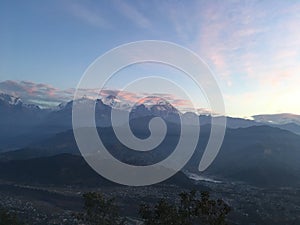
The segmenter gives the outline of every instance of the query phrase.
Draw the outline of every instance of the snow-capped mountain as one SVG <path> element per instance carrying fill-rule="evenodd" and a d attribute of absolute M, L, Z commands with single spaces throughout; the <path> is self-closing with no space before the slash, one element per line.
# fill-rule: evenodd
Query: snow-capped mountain
<path fill-rule="evenodd" d="M 21 98 L 1 93 L 0 96 L 0 144 L 4 144 L 10 140 L 9 143 L 19 143 L 13 138 L 20 137 L 26 141 L 30 141 L 29 135 L 32 137 L 41 137 L 72 129 L 72 109 L 74 102 L 84 109 L 87 105 L 91 105 L 95 106 L 95 118 L 97 126 L 102 127 L 111 127 L 111 111 L 114 109 L 121 114 L 129 111 L 130 119 L 136 121 L 143 120 L 148 121 L 149 118 L 158 116 L 162 118 L 166 121 L 175 124 L 180 124 L 180 115 L 186 118 L 197 115 L 191 112 L 187 112 L 183 114 L 167 101 L 156 97 L 147 97 L 132 107 L 126 102 L 122 102 L 114 96 L 108 96 L 105 98 L 94 100 L 85 97 L 60 104 L 55 109 L 43 109 L 36 105 L 23 103 Z M 253 116 L 254 120 L 249 120 L 238 118 L 227 117 L 227 128 L 241 128 L 264 125 L 272 126 L 291 131 L 298 134 L 300 133 L 300 116 L 289 114 L 279 114 L 277 115 L 265 115 Z M 210 124 L 211 116 L 203 115 L 199 115 L 200 125 Z M 187 124 L 194 125 L 187 120 Z M 125 122 L 120 121 L 120 126 Z M 82 126 L 86 125 L 83 122 Z"/>
<path fill-rule="evenodd" d="M 79 104 L 83 106 L 83 107 L 87 105 L 94 105 L 95 103 L 95 101 L 86 97 L 83 97 L 75 100 L 67 101 L 69 102 L 60 103 L 57 107 L 53 108 L 54 110 L 52 111 L 64 111 L 68 110 L 71 111 L 74 103 L 77 104 Z"/>
<path fill-rule="evenodd" d="M 167 101 L 161 98 L 153 97 L 149 97 L 145 98 L 133 107 L 131 111 L 131 118 L 135 118 L 149 116 L 155 116 L 163 118 L 171 122 L 178 122 L 179 117 L 181 114 L 179 110 L 178 110 Z"/>
<path fill-rule="evenodd" d="M 12 96 L 4 93 L 0 93 L 0 102 L 3 103 L 10 105 L 18 105 L 22 104 L 22 102 L 20 98 L 18 97 Z"/>
<path fill-rule="evenodd" d="M 269 114 L 257 115 L 253 116 L 254 120 L 258 122 L 265 123 L 280 125 L 286 124 L 293 123 L 300 125 L 300 115 L 298 115 L 287 113 L 283 113 L 279 114 Z"/>
<path fill-rule="evenodd" d="M 4 105 L 12 107 L 16 107 L 20 108 L 23 107 L 29 109 L 35 110 L 39 110 L 40 108 L 39 106 L 32 104 L 27 104 L 23 103 L 23 102 L 20 97 L 18 97 L 10 95 L 4 93 L 0 93 L 0 104 L 4 106 Z"/>
<path fill-rule="evenodd" d="M 112 95 L 107 95 L 109 96 L 104 97 L 102 100 L 103 103 L 111 107 L 118 108 L 120 108 L 121 104 L 121 101 L 116 96 Z"/>

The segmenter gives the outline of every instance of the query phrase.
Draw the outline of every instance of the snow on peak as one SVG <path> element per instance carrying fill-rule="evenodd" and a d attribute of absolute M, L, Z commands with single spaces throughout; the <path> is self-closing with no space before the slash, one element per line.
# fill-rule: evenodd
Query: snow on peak
<path fill-rule="evenodd" d="M 3 93 L 0 93 L 0 100 L 4 101 L 5 102 L 10 105 L 20 105 L 22 104 L 22 100 L 18 97 L 17 97 Z"/>
<path fill-rule="evenodd" d="M 107 96 L 102 99 L 103 103 L 110 106 L 115 108 L 119 108 L 121 104 L 121 102 L 119 98 L 114 95 L 109 95 Z"/>

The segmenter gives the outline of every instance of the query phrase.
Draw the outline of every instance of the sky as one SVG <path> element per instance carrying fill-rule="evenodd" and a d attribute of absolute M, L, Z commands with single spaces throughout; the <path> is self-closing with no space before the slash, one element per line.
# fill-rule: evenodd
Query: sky
<path fill-rule="evenodd" d="M 109 0 L 97 1 L 56 0 L 48 1 L 8 1 L 0 1 L 0 90 L 26 96 L 30 100 L 42 103 L 49 101 L 56 104 L 60 99 L 65 100 L 72 97 L 73 92 L 85 70 L 97 58 L 111 49 L 129 42 L 144 40 L 160 40 L 173 42 L 190 49 L 205 61 L 213 72 L 223 94 L 227 114 L 231 116 L 246 117 L 257 114 L 269 114 L 286 112 L 300 114 L 299 100 L 300 96 L 300 1 L 292 0 L 283 1 L 279 0 L 241 1 L 231 0 L 223 1 L 215 0 L 181 1 L 177 0 L 169 1 L 133 1 Z M 111 81 L 107 88 L 117 89 L 132 76 L 161 73 L 174 81 L 183 82 L 178 72 L 158 66 L 146 65 L 123 71 L 124 75 Z M 195 88 L 187 80 L 185 88 L 193 91 L 193 96 L 198 108 L 206 108 L 207 105 Z M 141 97 L 133 92 L 134 99 Z M 175 105 L 180 107 L 180 98 Z"/>

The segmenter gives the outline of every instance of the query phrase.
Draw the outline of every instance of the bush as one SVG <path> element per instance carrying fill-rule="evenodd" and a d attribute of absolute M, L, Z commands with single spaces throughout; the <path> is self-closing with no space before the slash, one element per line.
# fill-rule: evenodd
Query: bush
<path fill-rule="evenodd" d="M 184 192 L 180 194 L 180 202 L 179 206 L 175 206 L 169 203 L 164 199 L 160 200 L 154 207 L 150 207 L 149 205 L 145 204 L 141 205 L 140 208 L 139 213 L 144 221 L 145 225 L 226 225 L 226 217 L 230 211 L 230 207 L 221 199 L 215 200 L 210 199 L 210 196 L 208 192 L 202 192 L 200 198 L 197 198 L 196 191 L 192 191 L 188 193 Z"/>
<path fill-rule="evenodd" d="M 82 222 L 87 225 L 114 225 L 123 224 L 123 222 L 120 217 L 118 212 L 118 208 L 114 202 L 114 199 L 106 199 L 102 194 L 94 192 L 90 192 L 83 195 L 84 201 L 84 208 L 85 212 L 78 215 L 77 218 Z"/>
<path fill-rule="evenodd" d="M 0 208 L 0 225 L 20 225 L 22 224 L 17 218 L 15 215 L 7 211 L 6 209 Z"/>

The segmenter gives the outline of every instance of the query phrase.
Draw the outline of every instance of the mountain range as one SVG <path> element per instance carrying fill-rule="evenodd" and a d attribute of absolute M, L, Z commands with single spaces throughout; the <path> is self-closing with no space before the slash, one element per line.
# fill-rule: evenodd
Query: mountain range
<path fill-rule="evenodd" d="M 62 103 L 53 108 L 41 108 L 36 105 L 23 103 L 20 98 L 2 93 L 0 93 L 0 148 L 3 151 L 20 148 L 43 139 L 49 138 L 55 134 L 72 129 L 72 112 L 73 100 L 66 103 Z M 253 126 L 266 125 L 274 127 L 278 127 L 295 133 L 300 134 L 300 116 L 291 114 L 278 114 L 274 115 L 257 115 L 250 119 L 227 117 L 227 128 L 244 128 Z M 179 116 L 184 116 L 188 117 L 192 112 L 182 113 L 166 101 L 158 100 L 153 98 L 144 103 L 135 106 L 130 113 L 130 120 L 141 118 L 158 116 L 171 123 L 180 124 Z M 95 116 L 97 127 L 107 127 L 111 126 L 111 113 L 112 107 L 116 106 L 115 100 L 114 96 L 108 96 L 103 99 L 93 100 L 86 98 L 75 100 L 84 107 L 87 104 L 91 105 L 95 104 L 96 112 Z M 200 125 L 210 124 L 211 120 L 211 116 L 207 115 L 199 115 Z M 121 113 L 125 112 L 126 108 L 116 108 Z"/>
<path fill-rule="evenodd" d="M 204 176 L 215 178 L 218 180 L 227 180 L 245 182 L 260 186 L 300 186 L 300 163 L 299 165 L 300 153 L 299 149 L 300 143 L 300 136 L 288 131 L 277 128 L 266 126 L 256 126 L 245 128 L 234 129 L 230 128 L 227 129 L 222 147 L 217 157 L 211 166 L 203 173 L 199 173 L 197 169 L 208 139 L 210 132 L 210 125 L 204 125 L 199 138 L 199 142 L 194 154 L 190 161 L 184 168 L 184 170 Z M 72 130 L 57 134 L 49 139 L 39 142 L 25 148 L 0 154 L 0 162 L 7 163 L 14 161 L 24 161 L 51 157 L 62 154 L 67 154 L 80 156 L 73 134 Z M 168 156 L 172 151 L 178 140 L 176 135 L 168 134 L 165 141 L 157 148 L 147 153 L 137 153 L 127 148 L 120 143 L 115 136 L 111 128 L 101 129 L 101 133 L 106 133 L 100 137 L 113 156 L 126 163 L 136 165 L 147 165 L 160 161 Z"/>
<path fill-rule="evenodd" d="M 243 182 L 264 186 L 300 186 L 300 166 L 299 162 L 300 156 L 300 134 L 299 116 L 291 114 L 277 114 L 275 115 L 256 115 L 251 119 L 247 119 L 227 117 L 227 128 L 223 144 L 219 154 L 211 166 L 202 175 L 213 177 L 219 179 Z M 0 178 L 13 180 L 15 175 L 19 177 L 14 171 L 26 170 L 26 164 L 30 163 L 36 170 L 43 171 L 46 167 L 38 167 L 40 161 L 61 161 L 61 164 L 53 164 L 54 167 L 58 166 L 57 170 L 65 170 L 61 166 L 65 160 L 70 167 L 81 158 L 73 134 L 71 121 L 73 100 L 51 109 L 43 109 L 37 106 L 24 104 L 21 99 L 4 94 L 0 94 L 0 142 L 2 150 L 0 157 L 0 167 L 11 168 L 12 172 L 3 169 Z M 182 113 L 166 101 L 148 101 L 135 106 L 130 113 L 130 125 L 133 133 L 140 138 L 147 138 L 150 134 L 148 127 L 149 122 L 153 117 L 158 116 L 165 120 L 167 125 L 167 135 L 161 144 L 156 148 L 146 153 L 133 151 L 122 144 L 117 138 L 111 125 L 110 114 L 115 105 L 113 95 L 108 98 L 94 101 L 84 98 L 75 101 L 84 107 L 88 104 L 95 104 L 96 112 L 95 118 L 99 135 L 104 144 L 113 156 L 126 163 L 137 165 L 148 165 L 160 161 L 165 158 L 171 153 L 178 142 L 178 138 L 180 134 L 180 121 L 179 116 L 188 116 L 193 112 Z M 199 115 L 201 130 L 196 151 L 184 170 L 194 173 L 198 173 L 197 168 L 208 140 L 210 129 L 211 115 Z M 28 176 L 25 180 L 38 180 L 38 178 Z M 119 113 L 124 113 L 125 109 L 116 107 Z M 88 129 L 86 126 L 81 129 Z"/>

